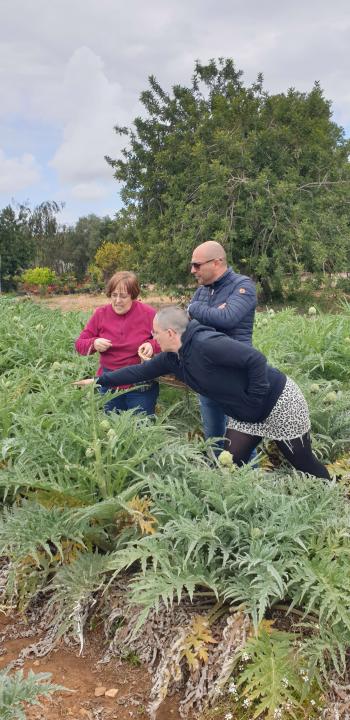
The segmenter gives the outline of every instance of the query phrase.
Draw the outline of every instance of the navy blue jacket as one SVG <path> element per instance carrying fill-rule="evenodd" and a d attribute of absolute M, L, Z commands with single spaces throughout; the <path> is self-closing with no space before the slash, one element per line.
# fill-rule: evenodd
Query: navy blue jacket
<path fill-rule="evenodd" d="M 252 344 L 252 336 L 255 310 L 257 302 L 255 284 L 250 278 L 236 273 L 229 267 L 226 272 L 216 281 L 212 285 L 201 286 L 197 289 L 190 303 L 188 310 L 191 317 L 204 325 L 210 326 L 236 340 L 247 343 Z M 226 303 L 226 308 L 218 309 L 222 303 Z"/>
<path fill-rule="evenodd" d="M 227 415 L 239 420 L 250 422 L 260 422 L 269 415 L 285 385 L 286 376 L 278 370 L 268 365 L 265 356 L 253 347 L 230 338 L 225 335 L 191 320 L 182 337 L 182 345 L 178 354 L 174 352 L 163 352 L 140 365 L 126 367 L 116 371 L 106 372 L 97 378 L 98 384 L 107 387 L 152 380 L 162 375 L 173 374 L 197 392 L 215 400 L 222 408 Z"/>

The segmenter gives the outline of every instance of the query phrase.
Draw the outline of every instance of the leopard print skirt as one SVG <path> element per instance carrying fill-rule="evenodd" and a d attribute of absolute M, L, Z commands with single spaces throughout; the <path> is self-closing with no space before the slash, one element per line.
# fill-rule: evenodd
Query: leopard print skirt
<path fill-rule="evenodd" d="M 295 438 L 300 437 L 310 430 L 310 419 L 307 403 L 299 387 L 291 378 L 287 377 L 287 379 L 285 387 L 268 417 L 262 423 L 252 423 L 240 421 L 233 418 L 229 418 L 227 428 L 236 430 L 246 434 L 259 436 L 274 440 L 291 440 Z"/>

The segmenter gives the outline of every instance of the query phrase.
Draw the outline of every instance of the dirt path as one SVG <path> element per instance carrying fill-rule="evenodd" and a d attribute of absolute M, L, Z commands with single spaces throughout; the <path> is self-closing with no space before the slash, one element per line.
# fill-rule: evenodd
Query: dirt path
<path fill-rule="evenodd" d="M 50 697 L 42 699 L 42 707 L 31 706 L 26 709 L 28 720 L 133 720 L 150 720 L 146 710 L 149 700 L 151 678 L 145 669 L 127 662 L 112 661 L 105 665 L 99 665 L 98 660 L 103 656 L 103 641 L 96 629 L 88 635 L 83 654 L 79 656 L 78 651 L 61 644 L 57 650 L 43 658 L 26 660 L 23 667 L 25 675 L 29 669 L 36 673 L 45 672 L 52 673 L 51 682 L 64 686 L 74 692 L 58 692 Z M 0 670 L 17 658 L 21 650 L 36 641 L 40 637 L 22 637 L 28 628 L 20 617 L 6 618 L 0 615 L 0 638 L 2 642 L 0 649 Z M 157 720 L 180 720 L 176 698 L 171 698 L 163 703 L 157 714 Z M 95 698 L 95 691 L 97 687 L 118 690 L 114 699 L 103 695 Z"/>
<path fill-rule="evenodd" d="M 64 312 L 75 310 L 93 311 L 96 308 L 109 302 L 109 300 L 104 293 L 96 295 L 84 294 L 60 295 L 44 298 L 40 298 L 36 296 L 32 296 L 33 301 L 53 309 L 60 309 Z M 149 295 L 141 297 L 143 301 L 157 308 L 161 306 L 175 302 L 174 298 L 166 295 L 162 296 L 149 294 Z"/>

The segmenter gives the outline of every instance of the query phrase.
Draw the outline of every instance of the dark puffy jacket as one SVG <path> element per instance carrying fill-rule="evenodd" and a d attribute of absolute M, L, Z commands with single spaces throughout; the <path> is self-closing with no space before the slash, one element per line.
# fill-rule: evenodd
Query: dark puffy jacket
<path fill-rule="evenodd" d="M 255 284 L 250 278 L 236 273 L 229 267 L 226 272 L 216 281 L 212 284 L 207 286 L 200 286 L 195 293 L 188 309 L 191 317 L 204 325 L 210 326 L 236 340 L 251 344 L 255 311 L 257 302 Z M 226 302 L 226 307 L 219 310 L 219 306 Z"/>
<path fill-rule="evenodd" d="M 226 414 L 239 420 L 250 422 L 258 422 L 263 420 L 269 415 L 285 385 L 286 376 L 278 370 L 268 365 L 265 356 L 253 347 L 230 338 L 225 335 L 192 320 L 182 336 L 182 345 L 178 354 L 173 352 L 163 352 L 142 364 L 104 373 L 97 379 L 99 384 L 106 387 L 112 387 L 133 383 L 152 380 L 162 375 L 173 374 L 197 392 L 215 400 L 221 406 Z"/>

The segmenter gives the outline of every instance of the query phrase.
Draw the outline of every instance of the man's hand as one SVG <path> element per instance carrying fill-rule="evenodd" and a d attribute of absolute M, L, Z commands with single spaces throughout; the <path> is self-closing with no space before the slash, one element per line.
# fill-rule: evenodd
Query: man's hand
<path fill-rule="evenodd" d="M 89 385 L 95 382 L 95 378 L 87 378 L 89 379 L 85 379 L 73 382 L 73 385 L 81 387 L 82 386 Z"/>
<path fill-rule="evenodd" d="M 102 338 L 96 338 L 93 344 L 94 347 L 96 351 L 101 353 L 104 352 L 112 347 L 112 343 L 110 340 L 100 337 Z"/>
<path fill-rule="evenodd" d="M 149 360 L 153 356 L 154 352 L 153 348 L 150 342 L 144 342 L 138 349 L 138 353 L 139 357 L 143 360 Z"/>
<path fill-rule="evenodd" d="M 226 303 L 222 303 L 222 304 L 218 306 L 218 309 L 224 309 L 226 307 Z"/>

